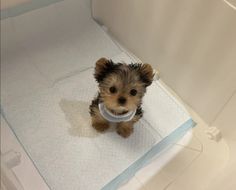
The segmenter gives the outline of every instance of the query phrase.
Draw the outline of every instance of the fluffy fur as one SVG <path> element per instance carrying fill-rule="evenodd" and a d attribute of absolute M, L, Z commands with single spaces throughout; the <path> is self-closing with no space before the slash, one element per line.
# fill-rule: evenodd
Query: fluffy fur
<path fill-rule="evenodd" d="M 146 91 L 146 87 L 147 87 L 152 83 L 153 77 L 153 71 L 152 67 L 148 64 L 134 63 L 130 64 L 120 63 L 113 63 L 112 60 L 108 60 L 105 58 L 100 58 L 96 63 L 95 71 L 94 76 L 98 83 L 99 91 L 97 96 L 92 102 L 90 106 L 90 113 L 92 121 L 92 126 L 98 131 L 103 132 L 109 128 L 109 122 L 104 119 L 101 115 L 99 111 L 98 104 L 102 101 L 108 110 L 117 115 L 126 113 L 132 110 L 136 110 L 134 118 L 130 121 L 117 123 L 117 133 L 123 137 L 128 137 L 133 131 L 133 127 L 134 123 L 138 121 L 142 117 L 143 113 L 141 106 L 143 97 Z"/>

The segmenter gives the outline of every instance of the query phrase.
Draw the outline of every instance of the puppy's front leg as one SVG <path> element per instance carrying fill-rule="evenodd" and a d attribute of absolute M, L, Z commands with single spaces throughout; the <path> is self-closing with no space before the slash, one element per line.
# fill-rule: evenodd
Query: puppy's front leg
<path fill-rule="evenodd" d="M 133 125 L 142 117 L 143 113 L 143 112 L 141 108 L 142 107 L 139 107 L 136 112 L 136 114 L 132 120 L 127 122 L 122 122 L 117 124 L 117 129 L 116 129 L 118 134 L 125 138 L 129 137 L 133 132 Z"/>
<path fill-rule="evenodd" d="M 130 136 L 133 132 L 133 126 L 134 122 L 130 121 L 131 122 L 122 122 L 117 124 L 117 133 L 123 137 L 126 138 Z"/>
<path fill-rule="evenodd" d="M 103 132 L 109 128 L 109 122 L 104 119 L 99 112 L 97 108 L 95 108 L 95 114 L 91 116 L 92 118 L 92 125 L 97 131 L 102 132 Z"/>

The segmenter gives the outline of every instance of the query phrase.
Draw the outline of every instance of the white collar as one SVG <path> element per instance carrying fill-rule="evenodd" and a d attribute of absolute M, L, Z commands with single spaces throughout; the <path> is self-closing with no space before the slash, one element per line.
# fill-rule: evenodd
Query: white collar
<path fill-rule="evenodd" d="M 129 112 L 122 115 L 116 115 L 111 112 L 107 109 L 103 103 L 99 103 L 98 108 L 99 106 L 99 110 L 101 114 L 104 118 L 105 119 L 109 121 L 110 122 L 118 123 L 119 122 L 126 122 L 132 120 L 136 112 L 136 110 L 134 111 L 129 111 Z"/>

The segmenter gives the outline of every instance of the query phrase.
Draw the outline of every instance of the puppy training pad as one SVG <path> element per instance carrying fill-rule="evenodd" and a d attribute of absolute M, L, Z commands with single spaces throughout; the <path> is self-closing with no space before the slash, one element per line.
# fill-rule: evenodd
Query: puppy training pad
<path fill-rule="evenodd" d="M 91 101 L 97 92 L 97 85 L 93 77 L 93 69 L 89 69 L 76 75 L 61 81 L 56 84 L 51 88 L 45 89 L 35 94 L 29 95 L 11 104 L 3 105 L 4 114 L 11 127 L 29 155 L 40 173 L 52 190 L 78 190 L 116 189 L 134 175 L 136 171 L 147 163 L 151 158 L 159 153 L 165 148 L 177 140 L 189 129 L 193 127 L 194 123 L 182 105 L 170 94 L 167 91 L 159 81 L 155 81 L 148 89 L 143 102 L 144 116 L 139 122 L 135 124 L 134 132 L 129 138 L 125 139 L 119 136 L 113 128 L 102 134 L 97 132 L 91 127 L 90 118 L 88 111 L 88 107 Z"/>

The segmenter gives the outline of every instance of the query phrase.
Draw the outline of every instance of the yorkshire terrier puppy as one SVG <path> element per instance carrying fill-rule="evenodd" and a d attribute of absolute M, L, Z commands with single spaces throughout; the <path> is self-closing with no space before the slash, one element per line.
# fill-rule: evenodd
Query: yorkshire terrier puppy
<path fill-rule="evenodd" d="M 154 75 L 152 67 L 148 64 L 134 63 L 130 64 L 120 63 L 113 63 L 112 60 L 108 60 L 105 58 L 100 58 L 96 63 L 95 71 L 94 76 L 99 85 L 99 91 L 97 96 L 92 102 L 90 106 L 90 112 L 92 123 L 92 125 L 97 131 L 102 132 L 108 129 L 111 121 L 105 116 L 108 115 L 115 118 L 116 130 L 118 134 L 125 138 L 129 137 L 133 131 L 133 127 L 134 123 L 138 121 L 142 117 L 143 113 L 141 106 L 143 97 L 146 91 L 146 88 L 152 83 Z M 123 121 L 122 118 L 126 118 Z"/>

